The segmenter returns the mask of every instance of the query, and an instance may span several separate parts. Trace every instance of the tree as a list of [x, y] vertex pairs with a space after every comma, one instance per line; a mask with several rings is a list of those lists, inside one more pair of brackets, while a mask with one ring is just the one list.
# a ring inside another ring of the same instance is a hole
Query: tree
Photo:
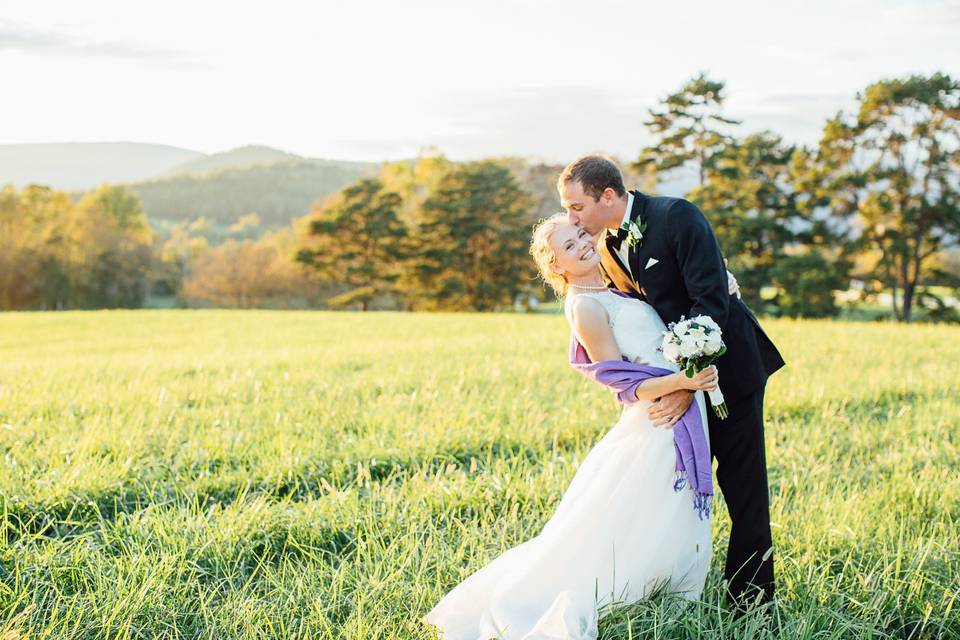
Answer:
[[450, 169], [453, 163], [434, 148], [422, 149], [416, 160], [410, 161], [401, 161], [384, 163], [379, 176], [384, 188], [400, 195], [402, 202], [399, 213], [402, 222], [412, 230], [416, 230], [420, 208], [427, 197], [436, 187], [440, 180]]
[[379, 179], [364, 179], [343, 189], [332, 203], [317, 210], [311, 222], [311, 235], [315, 237], [315, 246], [301, 248], [296, 257], [298, 261], [311, 266], [322, 280], [343, 283], [349, 290], [328, 302], [335, 306], [345, 306], [359, 303], [362, 310], [367, 310], [374, 300], [386, 294], [397, 293], [396, 283], [401, 274], [402, 266], [408, 252], [407, 244], [408, 232], [398, 215], [402, 202], [400, 195], [386, 189]]
[[678, 91], [665, 97], [661, 102], [660, 108], [651, 108], [649, 112], [651, 119], [644, 123], [655, 138], [654, 144], [643, 149], [632, 168], [642, 175], [648, 175], [653, 171], [661, 173], [687, 165], [693, 165], [697, 170], [700, 186], [704, 185], [714, 157], [721, 152], [730, 139], [723, 131], [722, 125], [738, 125], [740, 121], [722, 116], [724, 82], [711, 80], [702, 72], [689, 81]]
[[417, 284], [416, 299], [419, 307], [435, 308], [488, 310], [511, 303], [523, 287], [525, 277], [533, 278], [532, 267], [527, 255], [528, 229], [525, 216], [533, 203], [503, 163], [487, 160], [453, 166], [422, 205], [414, 266]]
[[926, 76], [917, 75], [874, 83], [858, 94], [859, 110], [856, 115], [839, 114], [827, 122], [819, 149], [819, 172], [833, 212], [847, 222], [849, 235], [866, 251], [872, 251], [868, 272], [892, 291], [893, 316], [899, 321], [910, 322], [918, 292], [936, 255], [946, 248], [957, 245], [960, 229], [960, 83], [941, 73]]
[[[788, 315], [836, 315], [833, 290], [844, 288], [848, 265], [837, 248], [837, 237], [826, 220], [815, 207], [810, 206], [800, 181], [806, 177], [807, 165], [805, 152], [785, 144], [779, 136], [771, 132], [759, 132], [739, 141], [731, 141], [716, 154], [706, 172], [707, 183], [693, 190], [688, 196], [699, 204], [709, 219], [740, 283], [745, 300], [754, 308], [763, 309], [762, 287], [774, 287], [777, 292], [772, 311]], [[804, 304], [796, 297], [801, 289], [807, 297], [816, 296], [817, 300]]]
[[771, 283], [771, 271], [784, 247], [794, 239], [789, 223], [798, 215], [794, 195], [789, 185], [792, 147], [786, 146], [776, 134], [766, 132], [749, 136], [741, 142], [732, 141], [716, 153], [705, 173], [708, 180], [687, 196], [698, 204], [710, 221], [733, 271], [741, 285], [743, 295], [750, 305], [761, 308], [760, 290]]
[[47, 187], [31, 185], [18, 192], [11, 184], [0, 190], [0, 309], [61, 308], [67, 305], [68, 289], [66, 278], [65, 254], [62, 227], [64, 220], [72, 215], [74, 205], [66, 193], [54, 191]]
[[82, 277], [76, 278], [73, 289], [81, 296], [76, 302], [78, 306], [95, 307], [141, 307], [145, 299], [152, 257], [151, 252], [153, 235], [137, 195], [127, 190], [124, 186], [104, 184], [93, 192], [84, 195], [77, 205], [79, 215], [74, 218], [73, 234], [83, 259]]
[[154, 254], [155, 258], [151, 275], [152, 291], [158, 295], [169, 295], [176, 296], [179, 304], [186, 304], [182, 294], [183, 287], [192, 274], [192, 266], [198, 258], [208, 251], [210, 243], [202, 233], [207, 223], [203, 217], [192, 221], [183, 220], [172, 223], [161, 223], [166, 237], [157, 239]]
[[771, 279], [777, 290], [775, 301], [777, 314], [782, 316], [823, 318], [836, 316], [839, 310], [836, 303], [835, 292], [846, 288], [849, 282], [848, 276], [849, 264], [843, 255], [831, 257], [829, 252], [822, 251], [815, 245], [795, 245], [777, 260], [771, 271]]
[[227, 231], [230, 237], [237, 240], [254, 239], [263, 235], [263, 231], [260, 218], [258, 214], [253, 211], [238, 218], [233, 224], [228, 227]]
[[265, 306], [278, 300], [281, 307], [303, 287], [296, 286], [300, 278], [290, 257], [281, 251], [273, 233], [269, 233], [259, 240], [227, 241], [223, 244], [201, 254], [194, 260], [190, 274], [183, 286], [182, 297], [190, 303], [201, 302], [223, 307], [249, 308]]
[[40, 308], [53, 309], [107, 307], [136, 307], [142, 305], [145, 296], [147, 273], [150, 265], [152, 236], [138, 199], [122, 187], [105, 185], [82, 197], [79, 203], [73, 203], [68, 194], [32, 184], [18, 193], [11, 187], [4, 188], [0, 197], [0, 270], [0, 302], [6, 308]]

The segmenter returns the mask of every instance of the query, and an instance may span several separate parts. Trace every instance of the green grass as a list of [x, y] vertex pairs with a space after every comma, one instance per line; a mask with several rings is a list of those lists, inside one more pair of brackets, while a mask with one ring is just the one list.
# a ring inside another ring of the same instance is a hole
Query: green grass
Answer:
[[[566, 365], [567, 330], [562, 316], [160, 310], [0, 314], [0, 490], [4, 531], [0, 569], [0, 638], [430, 638], [417, 621], [447, 589], [506, 549], [538, 533], [588, 450], [617, 419], [611, 394], [591, 385]], [[768, 385], [766, 431], [780, 600], [769, 620], [750, 615], [735, 622], [721, 609], [718, 581], [730, 525], [721, 499], [714, 517], [714, 565], [702, 603], [680, 615], [667, 599], [639, 603], [601, 620], [601, 638], [936, 638], [960, 635], [960, 402], [957, 397], [960, 329], [942, 325], [766, 321], [788, 364]]]

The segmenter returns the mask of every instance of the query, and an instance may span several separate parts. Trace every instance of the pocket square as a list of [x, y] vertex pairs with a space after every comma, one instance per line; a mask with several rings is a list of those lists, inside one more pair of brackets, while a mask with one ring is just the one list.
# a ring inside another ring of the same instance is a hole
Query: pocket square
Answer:
[[648, 269], [652, 267], [659, 262], [657, 259], [650, 257], [644, 269]]

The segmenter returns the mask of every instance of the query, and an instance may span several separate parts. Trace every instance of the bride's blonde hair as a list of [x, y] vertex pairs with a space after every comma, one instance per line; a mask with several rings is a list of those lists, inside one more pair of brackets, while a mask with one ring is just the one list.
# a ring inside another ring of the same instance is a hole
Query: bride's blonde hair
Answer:
[[538, 268], [541, 279], [553, 289], [558, 296], [564, 296], [567, 291], [568, 284], [565, 278], [551, 269], [551, 265], [556, 261], [556, 256], [550, 244], [550, 239], [553, 233], [563, 224], [567, 223], [567, 213], [559, 212], [547, 218], [540, 220], [533, 228], [531, 244], [529, 250]]

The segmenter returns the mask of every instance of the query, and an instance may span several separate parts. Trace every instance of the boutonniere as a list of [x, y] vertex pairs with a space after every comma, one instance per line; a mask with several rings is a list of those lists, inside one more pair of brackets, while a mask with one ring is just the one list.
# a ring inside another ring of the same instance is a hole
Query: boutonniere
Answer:
[[635, 221], [631, 221], [628, 227], [627, 241], [629, 246], [634, 247], [638, 247], [641, 245], [646, 227], [645, 223], [638, 223]]

